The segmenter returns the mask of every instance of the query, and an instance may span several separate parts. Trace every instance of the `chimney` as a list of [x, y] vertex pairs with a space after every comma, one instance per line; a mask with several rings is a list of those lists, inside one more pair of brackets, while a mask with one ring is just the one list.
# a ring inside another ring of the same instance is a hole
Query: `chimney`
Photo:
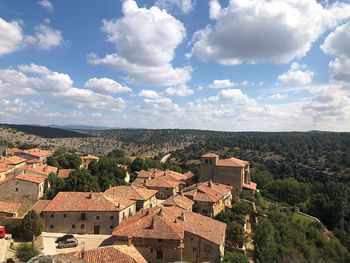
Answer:
[[163, 216], [164, 214], [163, 207], [161, 207], [158, 213], [159, 216]]
[[132, 236], [128, 236], [128, 241], [127, 245], [130, 246], [132, 246]]
[[212, 188], [213, 184], [212, 180], [209, 180], [208, 185], [210, 188], [211, 186]]
[[179, 220], [183, 221], [184, 223], [185, 219], [185, 215], [183, 211], [181, 215], [179, 218]]
[[120, 203], [117, 203], [116, 206], [118, 208], [120, 208]]
[[35, 170], [36, 166], [33, 162], [32, 167], [33, 168], [34, 168]]
[[149, 229], [154, 229], [154, 217], [152, 217], [150, 227], [149, 225]]
[[85, 259], [85, 251], [86, 250], [82, 249], [81, 254], [81, 259]]
[[88, 199], [92, 199], [92, 192], [90, 192], [88, 196]]
[[180, 190], [180, 195], [183, 196], [184, 196], [183, 190]]

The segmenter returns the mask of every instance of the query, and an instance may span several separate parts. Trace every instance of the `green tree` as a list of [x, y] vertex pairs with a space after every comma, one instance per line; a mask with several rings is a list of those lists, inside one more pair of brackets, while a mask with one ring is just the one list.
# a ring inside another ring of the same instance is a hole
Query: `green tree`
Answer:
[[132, 173], [137, 172], [143, 169], [144, 169], [144, 160], [141, 158], [138, 157], [134, 159], [130, 166], [130, 169]]
[[50, 200], [54, 198], [58, 192], [64, 190], [65, 184], [65, 180], [59, 177], [58, 176], [58, 175], [54, 173], [50, 173], [48, 177], [49, 185], [50, 183], [50, 188], [47, 193], [46, 196], [46, 198]]
[[22, 222], [21, 228], [22, 230], [22, 236], [29, 240], [33, 238], [33, 236], [39, 236], [42, 232], [42, 225], [41, 220], [39, 216], [34, 210], [30, 210], [25, 216]]
[[226, 245], [225, 249], [227, 249], [227, 251], [233, 251], [235, 247], [236, 248], [240, 248], [243, 246], [246, 239], [245, 231], [242, 225], [236, 222], [232, 222], [227, 225], [226, 236]]
[[69, 177], [65, 180], [64, 189], [64, 191], [68, 191], [87, 192], [99, 192], [100, 190], [97, 177], [91, 175], [90, 171], [79, 169], [77, 169], [72, 172], [71, 172]]
[[22, 262], [26, 262], [30, 260], [32, 258], [39, 255], [39, 252], [33, 244], [20, 244], [16, 250], [16, 257]]
[[274, 262], [278, 262], [278, 256], [277, 254], [278, 250], [278, 246], [275, 239], [275, 230], [273, 224], [267, 219], [259, 218], [259, 223], [255, 230], [254, 239], [255, 249], [254, 253], [255, 261], [263, 263]]
[[248, 263], [248, 260], [246, 256], [240, 253], [236, 252], [225, 252], [225, 254], [223, 262], [226, 263]]
[[125, 156], [125, 154], [123, 150], [119, 149], [116, 149], [112, 150], [112, 151], [108, 153], [107, 157], [114, 158], [121, 158]]

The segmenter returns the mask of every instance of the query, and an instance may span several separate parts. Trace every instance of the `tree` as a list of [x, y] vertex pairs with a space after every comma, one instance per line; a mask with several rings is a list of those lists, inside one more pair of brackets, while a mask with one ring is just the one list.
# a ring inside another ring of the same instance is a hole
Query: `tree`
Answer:
[[16, 250], [16, 257], [22, 262], [26, 262], [30, 260], [32, 258], [40, 254], [39, 253], [39, 252], [33, 244], [20, 244]]
[[62, 191], [64, 189], [65, 183], [64, 179], [58, 177], [58, 175], [54, 173], [50, 173], [48, 177], [49, 185], [50, 183], [50, 188], [47, 193], [46, 198], [50, 200], [54, 198], [58, 192]]
[[222, 262], [227, 263], [248, 263], [248, 260], [246, 256], [240, 253], [234, 252], [225, 252], [224, 261]]
[[267, 219], [259, 218], [259, 223], [255, 229], [254, 240], [255, 247], [254, 256], [256, 262], [266, 263], [269, 262], [278, 262], [278, 256], [277, 254], [278, 248], [277, 244], [275, 240], [275, 230], [273, 224]]
[[42, 225], [41, 220], [39, 216], [34, 210], [30, 210], [25, 216], [22, 222], [21, 229], [22, 227], [22, 234], [24, 238], [28, 239], [28, 240], [33, 238], [33, 236], [39, 236], [42, 232]]
[[144, 160], [141, 158], [138, 157], [134, 159], [130, 167], [131, 172], [137, 172], [143, 169], [144, 167]]
[[88, 192], [99, 192], [100, 190], [97, 177], [91, 175], [90, 171], [79, 169], [77, 169], [72, 172], [71, 172], [69, 177], [65, 180], [64, 189], [66, 191]]
[[227, 225], [226, 236], [226, 249], [229, 251], [233, 251], [233, 248], [239, 248], [243, 247], [244, 243], [246, 239], [245, 231], [242, 225], [236, 222], [232, 222]]
[[61, 147], [55, 151], [53, 155], [47, 158], [47, 163], [52, 166], [58, 167], [62, 169], [74, 169], [79, 168], [82, 162], [81, 157], [73, 151], [68, 150], [67, 148]]
[[116, 149], [112, 150], [112, 151], [108, 153], [107, 157], [114, 158], [120, 158], [125, 156], [125, 154], [123, 150], [119, 149]]

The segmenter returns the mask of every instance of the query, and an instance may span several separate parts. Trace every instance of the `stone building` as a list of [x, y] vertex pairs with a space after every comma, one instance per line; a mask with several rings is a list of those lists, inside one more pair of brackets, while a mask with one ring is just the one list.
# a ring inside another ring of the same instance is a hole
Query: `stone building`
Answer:
[[136, 247], [137, 249], [148, 262], [191, 262], [195, 263], [204, 262], [221, 262], [224, 252], [224, 248], [226, 224], [180, 208], [174, 206], [152, 209], [142, 209], [137, 214], [121, 223], [112, 233], [115, 239], [115, 244], [123, 244], [130, 243]]
[[112, 231], [118, 224], [136, 213], [136, 202], [116, 196], [108, 195], [101, 193], [71, 192], [60, 192], [55, 197], [45, 208], [43, 211], [44, 229], [48, 232], [55, 232], [79, 234], [111, 234]]
[[157, 204], [156, 193], [157, 195], [158, 191], [144, 188], [136, 186], [115, 186], [105, 191], [105, 194], [109, 195], [122, 197], [131, 200], [136, 201], [136, 211], [138, 211], [142, 208], [151, 208], [156, 206]]
[[14, 148], [15, 149], [6, 149], [5, 152], [5, 156], [18, 156], [28, 160], [37, 160], [41, 162], [39, 163], [45, 164], [47, 160], [47, 157], [51, 156], [54, 153], [50, 150], [44, 150], [36, 148], [26, 150], [22, 150]]
[[33, 200], [37, 200], [43, 197], [44, 193], [46, 190], [46, 179], [41, 176], [34, 175], [30, 174], [18, 174], [20, 175], [11, 176], [0, 182], [0, 200], [18, 200], [20, 201], [26, 199]]
[[88, 154], [90, 155], [83, 156], [81, 157], [82, 163], [80, 167], [80, 168], [87, 169], [88, 169], [89, 164], [93, 161], [98, 161], [99, 159], [99, 157], [92, 155]]
[[231, 207], [232, 199], [232, 187], [227, 185], [210, 182], [199, 183], [188, 187], [183, 190], [183, 194], [188, 198], [194, 202], [192, 209], [193, 212], [196, 212], [209, 217], [216, 217], [220, 213], [225, 210], [226, 207]]
[[17, 217], [18, 210], [20, 209], [21, 205], [20, 203], [8, 202], [0, 201], [0, 219], [2, 218]]
[[232, 192], [233, 198], [237, 199], [240, 197], [247, 198], [253, 198], [256, 190], [256, 184], [251, 181], [250, 177], [249, 162], [232, 157], [227, 159], [219, 159], [218, 155], [212, 153], [208, 153], [201, 157], [200, 174], [200, 181], [202, 182], [211, 180], [216, 183], [226, 184], [232, 186]]
[[192, 209], [194, 202], [190, 199], [186, 197], [182, 191], [180, 191], [180, 194], [170, 197], [163, 202], [162, 205], [165, 207], [174, 206], [190, 211], [192, 211]]
[[157, 199], [166, 199], [178, 193], [183, 187], [180, 187], [184, 184], [182, 182], [178, 181], [167, 180], [161, 177], [162, 178], [155, 178], [146, 182], [144, 185], [146, 188], [158, 191], [156, 195]]

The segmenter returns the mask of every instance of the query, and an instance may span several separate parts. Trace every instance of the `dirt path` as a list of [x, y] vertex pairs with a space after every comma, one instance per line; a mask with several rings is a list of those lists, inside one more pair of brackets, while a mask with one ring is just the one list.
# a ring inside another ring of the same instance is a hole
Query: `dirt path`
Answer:
[[160, 163], [165, 163], [167, 161], [171, 154], [170, 153], [166, 155], [160, 160]]

